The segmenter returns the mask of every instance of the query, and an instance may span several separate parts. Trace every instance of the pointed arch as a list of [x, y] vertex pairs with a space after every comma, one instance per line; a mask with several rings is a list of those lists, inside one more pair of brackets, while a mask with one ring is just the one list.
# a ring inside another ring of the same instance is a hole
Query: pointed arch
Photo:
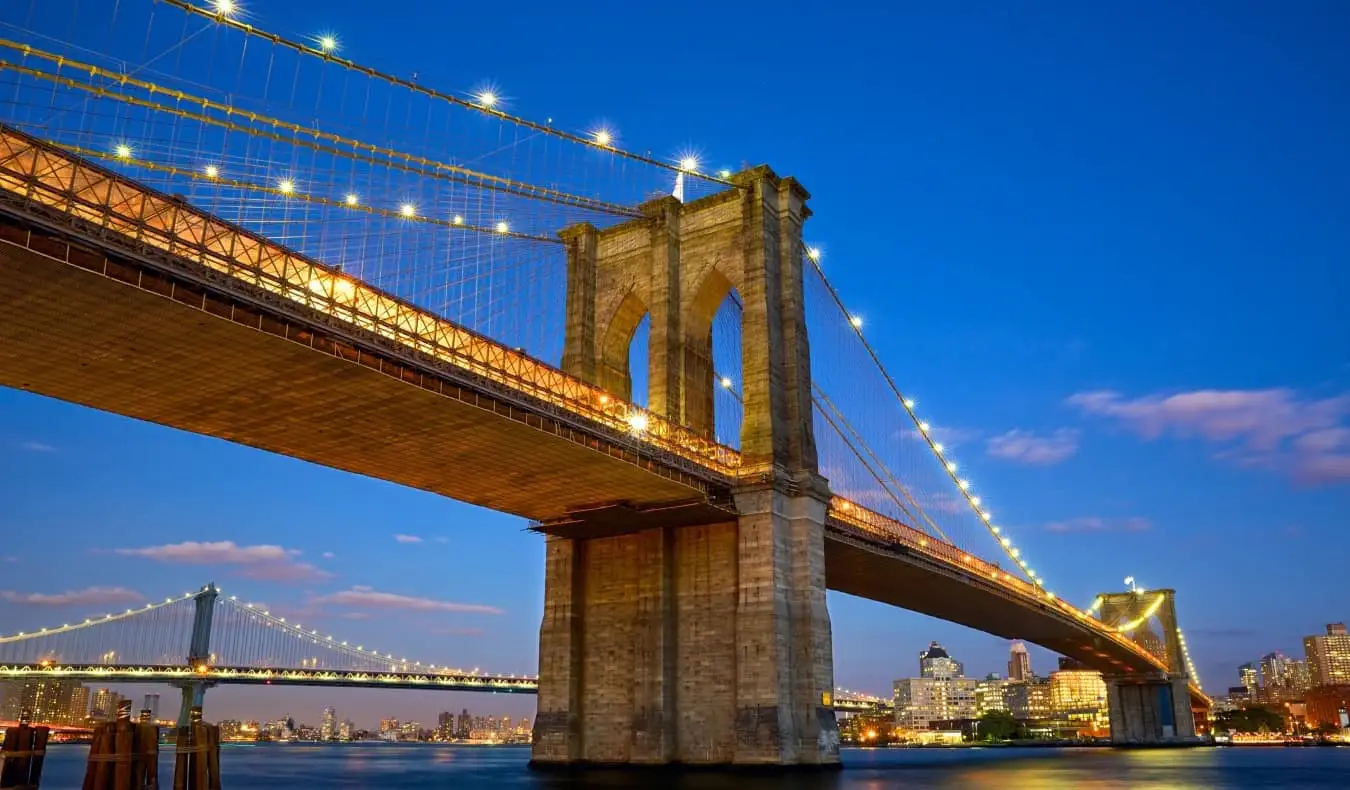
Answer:
[[630, 368], [630, 349], [634, 335], [639, 325], [648, 312], [648, 307], [634, 290], [630, 290], [624, 297], [598, 337], [597, 341], [599, 346], [598, 384], [604, 389], [625, 400], [632, 400], [632, 378]]

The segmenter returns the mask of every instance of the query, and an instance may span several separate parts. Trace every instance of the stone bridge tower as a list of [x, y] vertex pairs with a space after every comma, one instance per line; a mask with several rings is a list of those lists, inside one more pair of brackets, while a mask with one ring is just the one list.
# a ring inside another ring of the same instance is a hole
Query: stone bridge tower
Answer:
[[585, 223], [561, 231], [568, 250], [567, 319], [563, 368], [623, 399], [631, 399], [630, 344], [642, 317], [650, 316], [649, 410], [709, 436], [713, 430], [712, 322], [716, 310], [733, 287], [742, 299], [743, 468], [731, 492], [735, 507], [695, 523], [672, 525], [634, 510], [602, 533], [551, 533], [547, 541], [545, 609], [540, 631], [540, 687], [532, 753], [535, 763], [835, 764], [838, 760], [838, 734], [831, 706], [833, 679], [830, 621], [825, 602], [824, 529], [829, 493], [818, 469], [812, 426], [810, 367], [803, 299], [802, 237], [808, 194], [796, 181], [759, 166], [732, 177], [735, 187], [685, 204], [670, 196], [642, 205], [643, 217], [602, 231]]
[[1126, 632], [1143, 647], [1166, 664], [1166, 672], [1158, 677], [1141, 679], [1136, 676], [1106, 676], [1112, 742], [1123, 745], [1193, 739], [1196, 735], [1195, 714], [1190, 704], [1189, 677], [1177, 627], [1174, 589], [1155, 589], [1101, 594], [1100, 618], [1102, 622]]

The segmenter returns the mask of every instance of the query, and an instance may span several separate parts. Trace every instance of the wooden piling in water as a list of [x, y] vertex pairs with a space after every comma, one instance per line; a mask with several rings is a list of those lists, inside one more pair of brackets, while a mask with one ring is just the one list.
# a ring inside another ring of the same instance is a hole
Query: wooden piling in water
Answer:
[[119, 707], [116, 720], [96, 725], [91, 746], [82, 790], [159, 790], [158, 773], [158, 726], [152, 723], [130, 721], [131, 705], [125, 700]]
[[7, 729], [4, 739], [0, 744], [0, 790], [38, 790], [45, 759], [45, 751], [49, 736], [49, 728], [44, 726], [33, 726], [29, 724], [30, 714], [24, 711], [17, 726]]
[[218, 726], [201, 721], [202, 714], [200, 707], [193, 707], [190, 712], [190, 722], [187, 726], [178, 728], [173, 790], [221, 790], [219, 759], [220, 739]]

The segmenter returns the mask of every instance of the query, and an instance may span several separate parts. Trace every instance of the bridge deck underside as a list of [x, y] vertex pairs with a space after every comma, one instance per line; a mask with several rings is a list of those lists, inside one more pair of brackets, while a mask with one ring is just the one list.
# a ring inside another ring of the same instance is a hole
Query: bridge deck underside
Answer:
[[829, 589], [907, 609], [1007, 638], [1025, 640], [1079, 660], [1091, 667], [1109, 674], [1157, 673], [1131, 652], [1093, 633], [1087, 624], [1076, 622], [1049, 607], [1033, 607], [1007, 593], [994, 583], [964, 575], [901, 548], [880, 546], [832, 526], [826, 537], [825, 555], [827, 584]]
[[[432, 492], [499, 511], [537, 519], [559, 518], [574, 507], [614, 501], [649, 503], [702, 499], [702, 490], [617, 456], [613, 447], [535, 427], [549, 421], [508, 416], [500, 403], [457, 390], [453, 397], [377, 370], [217, 315], [5, 241], [0, 245], [0, 384], [188, 431], [199, 433]], [[296, 491], [297, 496], [334, 494]]]

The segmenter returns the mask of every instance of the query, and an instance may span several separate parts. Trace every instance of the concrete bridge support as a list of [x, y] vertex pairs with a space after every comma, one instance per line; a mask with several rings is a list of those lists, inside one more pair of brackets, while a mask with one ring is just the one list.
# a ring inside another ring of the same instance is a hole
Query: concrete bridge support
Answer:
[[1136, 746], [1186, 742], [1195, 739], [1197, 734], [1186, 677], [1176, 677], [1151, 681], [1128, 680], [1116, 677], [1106, 677], [1112, 743], [1119, 746]]
[[[585, 224], [562, 231], [569, 250], [568, 311], [563, 368], [627, 401], [632, 397], [628, 346], [644, 313], [650, 315], [649, 409], [704, 434], [713, 433], [711, 327], [714, 313], [733, 287], [742, 298], [742, 366], [737, 383], [744, 401], [741, 442], [743, 464], [731, 507], [705, 506], [701, 517], [673, 524], [638, 509], [583, 530], [543, 527], [547, 540], [545, 610], [540, 631], [540, 684], [533, 744], [533, 763], [837, 765], [838, 733], [831, 706], [833, 678], [830, 622], [825, 600], [824, 531], [829, 488], [819, 475], [812, 429], [809, 361], [802, 296], [801, 230], [808, 196], [796, 182], [758, 167], [735, 176], [736, 188], [686, 204], [668, 197], [643, 205], [644, 218], [602, 231]], [[649, 503], [595, 503], [600, 511]]]

